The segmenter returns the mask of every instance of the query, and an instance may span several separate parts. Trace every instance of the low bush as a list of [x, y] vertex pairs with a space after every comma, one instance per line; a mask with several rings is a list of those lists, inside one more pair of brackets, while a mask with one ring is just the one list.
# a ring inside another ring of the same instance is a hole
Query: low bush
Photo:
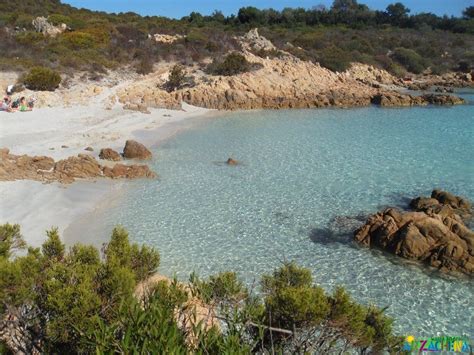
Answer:
[[96, 40], [94, 36], [90, 33], [82, 32], [76, 31], [78, 32], [66, 32], [61, 35], [62, 42], [70, 49], [76, 50], [83, 49], [94, 48], [96, 45]]
[[48, 17], [48, 22], [54, 25], [54, 26], [58, 26], [62, 24], [70, 25], [72, 22], [71, 18], [69, 16], [58, 14], [53, 14], [49, 16]]
[[391, 57], [400, 64], [404, 66], [407, 70], [413, 73], [418, 74], [422, 72], [427, 66], [425, 60], [414, 50], [401, 47], [395, 49]]
[[215, 59], [207, 68], [208, 73], [215, 75], [230, 76], [239, 74], [247, 72], [252, 69], [252, 65], [242, 54], [235, 52], [229, 54], [221, 61]]
[[346, 70], [350, 67], [352, 59], [349, 53], [342, 50], [335, 46], [331, 46], [322, 50], [318, 52], [318, 60], [321, 66], [336, 72], [342, 72]]
[[36, 32], [29, 31], [27, 32], [21, 32], [15, 36], [16, 41], [21, 44], [26, 46], [30, 45], [34, 45], [40, 42], [44, 41], [45, 38], [43, 34]]
[[34, 90], [45, 91], [54, 91], [58, 87], [61, 82], [61, 76], [56, 72], [48, 68], [42, 67], [33, 67], [30, 71], [24, 78], [24, 83], [28, 89]]

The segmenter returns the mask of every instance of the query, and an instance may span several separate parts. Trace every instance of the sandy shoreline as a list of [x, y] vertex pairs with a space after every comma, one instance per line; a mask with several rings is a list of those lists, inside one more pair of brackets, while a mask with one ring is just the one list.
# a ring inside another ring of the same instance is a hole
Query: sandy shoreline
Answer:
[[[216, 112], [183, 104], [183, 110], [178, 111], [161, 109], [152, 109], [150, 114], [123, 110], [118, 104], [111, 110], [105, 110], [98, 100], [86, 106], [78, 105], [70, 107], [40, 108], [31, 112], [11, 114], [0, 112], [0, 147], [8, 147], [13, 154], [43, 155], [50, 156], [57, 160], [83, 153], [90, 154], [97, 158], [100, 149], [108, 147], [121, 151], [127, 139], [135, 139], [149, 146], [153, 146], [177, 133], [193, 118], [203, 117]], [[70, 224], [82, 216], [92, 213], [101, 205], [117, 196], [127, 183], [126, 181], [111, 181], [106, 179], [95, 181], [80, 181], [67, 186], [58, 183], [44, 184], [40, 182], [23, 180], [17, 181], [0, 182], [0, 192], [2, 199], [0, 206], [0, 223], [20, 223], [24, 238], [31, 246], [39, 246], [46, 239], [45, 231], [56, 225], [62, 235]], [[93, 148], [93, 153], [83, 150], [89, 146]]]

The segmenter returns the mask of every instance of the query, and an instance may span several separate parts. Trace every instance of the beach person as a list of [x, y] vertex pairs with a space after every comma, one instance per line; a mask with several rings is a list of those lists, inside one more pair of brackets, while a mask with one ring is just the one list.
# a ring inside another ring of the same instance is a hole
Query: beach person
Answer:
[[8, 85], [6, 92], [8, 96], [11, 96], [13, 93], [14, 85]]
[[12, 112], [11, 103], [11, 101], [9, 97], [7, 95], [3, 100], [0, 105], [0, 111]]
[[22, 97], [20, 98], [19, 111], [24, 112], [28, 111], [32, 111], [32, 109], [28, 104], [25, 97]]

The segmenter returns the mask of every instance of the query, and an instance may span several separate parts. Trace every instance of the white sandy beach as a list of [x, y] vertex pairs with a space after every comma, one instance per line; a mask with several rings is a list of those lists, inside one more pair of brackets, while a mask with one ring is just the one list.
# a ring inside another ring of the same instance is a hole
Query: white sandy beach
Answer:
[[[110, 110], [105, 109], [101, 101], [109, 92], [94, 98], [87, 106], [79, 105], [68, 107], [40, 108], [24, 113], [10, 113], [0, 112], [0, 147], [9, 148], [12, 154], [44, 155], [52, 157], [56, 160], [83, 153], [91, 154], [97, 158], [101, 148], [112, 148], [121, 151], [127, 139], [135, 139], [149, 146], [156, 144], [174, 134], [179, 128], [176, 123], [207, 114], [209, 110], [183, 104], [183, 110], [177, 111], [161, 109], [151, 109], [151, 114], [123, 110], [120, 105], [116, 105]], [[25, 241], [34, 246], [39, 246], [45, 238], [45, 230], [57, 225], [61, 234], [70, 223], [82, 215], [92, 212], [97, 205], [117, 192], [128, 182], [105, 180], [95, 181], [80, 181], [67, 186], [58, 183], [48, 184], [32, 181], [22, 181], [0, 182], [0, 223], [20, 223]], [[93, 148], [92, 153], [83, 150], [89, 146]]]

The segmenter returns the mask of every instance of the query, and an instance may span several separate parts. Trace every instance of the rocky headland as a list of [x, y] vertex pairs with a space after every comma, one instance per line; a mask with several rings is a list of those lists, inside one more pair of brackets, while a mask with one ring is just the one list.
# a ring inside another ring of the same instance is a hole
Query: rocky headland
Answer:
[[474, 277], [474, 233], [468, 226], [472, 216], [472, 208], [470, 202], [463, 198], [440, 190], [434, 190], [430, 197], [419, 197], [412, 200], [410, 204], [412, 211], [401, 211], [395, 208], [388, 208], [369, 217], [365, 224], [354, 232], [354, 240], [365, 247], [378, 248], [403, 258], [420, 262], [446, 272], [462, 273]]
[[[186, 73], [193, 84], [169, 93], [162, 89], [168, 79], [169, 71], [164, 70], [156, 72], [120, 90], [117, 95], [119, 101], [126, 108], [146, 112], [148, 107], [166, 108], [177, 108], [182, 101], [195, 106], [224, 110], [247, 109], [312, 108], [333, 106], [340, 107], [366, 106], [372, 104], [384, 106], [408, 106], [434, 104], [449, 105], [462, 104], [464, 100], [452, 95], [442, 94], [410, 95], [399, 90], [414, 84], [395, 77], [384, 70], [355, 62], [350, 69], [342, 73], [334, 72], [321, 66], [317, 63], [302, 60], [286, 51], [276, 49], [272, 43], [258, 34], [258, 30], [253, 30], [244, 36], [237, 38], [241, 45], [241, 52], [249, 62], [259, 69], [232, 76], [221, 76], [209, 75], [199, 68], [188, 69]], [[447, 78], [429, 76], [416, 81], [436, 85], [444, 84], [448, 81], [463, 86], [472, 85], [472, 77], [451, 77]], [[262, 57], [253, 53], [262, 51], [279, 55]]]

